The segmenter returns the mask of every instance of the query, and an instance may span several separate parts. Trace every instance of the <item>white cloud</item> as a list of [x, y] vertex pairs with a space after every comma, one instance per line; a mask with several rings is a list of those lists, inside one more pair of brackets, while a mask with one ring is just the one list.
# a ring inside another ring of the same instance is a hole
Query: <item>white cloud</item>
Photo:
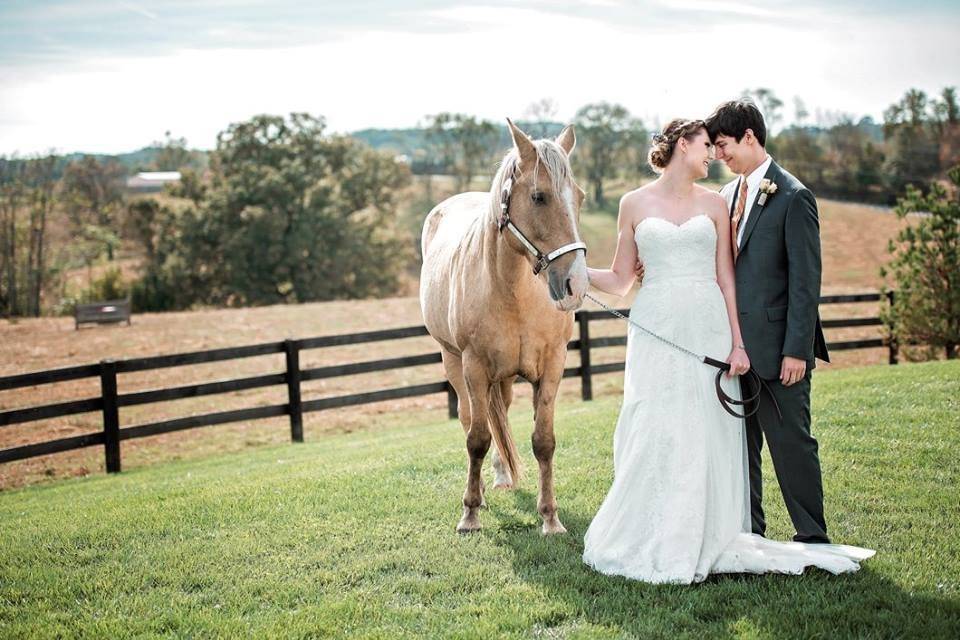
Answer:
[[152, 20], [158, 20], [159, 16], [155, 13], [143, 8], [143, 7], [124, 2], [120, 2], [118, 5], [128, 10]]
[[657, 4], [669, 9], [691, 11], [703, 14], [716, 13], [722, 13], [740, 16], [750, 16], [773, 17], [778, 16], [779, 10], [768, 5], [753, 5], [745, 3], [708, 0], [658, 0]]
[[520, 116], [529, 104], [545, 96], [557, 100], [561, 119], [571, 119], [578, 106], [597, 100], [620, 102], [651, 124], [674, 116], [699, 117], [747, 87], [769, 86], [785, 101], [788, 115], [794, 94], [803, 98], [811, 112], [822, 108], [876, 116], [910, 86], [933, 91], [956, 81], [952, 74], [960, 59], [955, 23], [869, 17], [852, 24], [847, 20], [771, 23], [746, 29], [741, 20], [685, 20], [668, 29], [603, 21], [596, 12], [588, 19], [535, 10], [465, 6], [431, 12], [425, 19], [449, 23], [451, 28], [416, 33], [397, 30], [368, 30], [308, 46], [256, 49], [190, 49], [155, 57], [86, 58], [78, 65], [35, 76], [8, 70], [0, 83], [0, 153], [40, 151], [46, 149], [116, 152], [132, 150], [162, 137], [164, 130], [186, 137], [192, 146], [213, 147], [216, 134], [233, 122], [261, 113], [305, 111], [326, 116], [332, 130], [347, 131], [367, 127], [413, 126], [425, 115], [442, 111], [461, 111], [503, 122], [503, 116]]

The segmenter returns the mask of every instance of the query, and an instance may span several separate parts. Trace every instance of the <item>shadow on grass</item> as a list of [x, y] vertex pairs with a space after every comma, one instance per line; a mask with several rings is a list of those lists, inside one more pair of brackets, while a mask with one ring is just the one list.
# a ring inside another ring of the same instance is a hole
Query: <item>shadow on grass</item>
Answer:
[[[597, 573], [582, 563], [583, 536], [593, 515], [561, 510], [561, 517], [569, 533], [564, 536], [545, 538], [539, 535], [539, 528], [507, 526], [494, 536], [498, 543], [512, 550], [514, 571], [521, 579], [547, 590], [553, 599], [565, 603], [560, 612], [552, 611], [541, 623], [555, 628], [584, 621], [615, 631], [645, 637], [683, 633], [712, 635], [759, 634], [775, 638], [800, 637], [895, 637], [960, 638], [960, 606], [956, 601], [907, 592], [883, 575], [871, 570], [869, 559], [858, 573], [835, 576], [817, 569], [808, 569], [804, 576], [766, 575], [717, 575], [698, 585], [653, 585]], [[523, 489], [514, 492], [516, 508], [536, 514], [536, 495]]]

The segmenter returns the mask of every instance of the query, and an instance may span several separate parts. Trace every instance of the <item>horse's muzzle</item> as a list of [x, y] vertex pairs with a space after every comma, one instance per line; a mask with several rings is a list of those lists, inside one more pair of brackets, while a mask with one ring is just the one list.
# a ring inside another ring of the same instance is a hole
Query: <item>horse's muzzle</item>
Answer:
[[588, 284], [585, 257], [581, 251], [562, 257], [551, 264], [547, 271], [550, 296], [560, 310], [569, 311], [577, 309], [582, 305]]

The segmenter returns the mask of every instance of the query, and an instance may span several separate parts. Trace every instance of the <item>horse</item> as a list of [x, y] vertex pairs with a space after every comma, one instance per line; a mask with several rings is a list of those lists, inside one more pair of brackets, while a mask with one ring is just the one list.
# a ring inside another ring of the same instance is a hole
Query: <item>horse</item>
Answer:
[[421, 242], [423, 261], [420, 283], [420, 301], [425, 325], [430, 335], [440, 343], [444, 370], [457, 395], [459, 416], [466, 438], [468, 469], [462, 516], [456, 528], [461, 534], [480, 530], [478, 511], [485, 503], [481, 467], [493, 439], [494, 488], [515, 488], [523, 472], [507, 417], [517, 375], [532, 383], [535, 418], [532, 446], [539, 468], [538, 510], [544, 535], [566, 533], [559, 519], [553, 485], [554, 423], [555, 403], [573, 327], [573, 311], [581, 306], [587, 288], [586, 247], [579, 235], [579, 212], [586, 193], [575, 183], [569, 159], [576, 143], [573, 125], [567, 126], [555, 140], [532, 140], [508, 118], [513, 145], [501, 161], [489, 192], [468, 192], [454, 195], [434, 207], [424, 221]]

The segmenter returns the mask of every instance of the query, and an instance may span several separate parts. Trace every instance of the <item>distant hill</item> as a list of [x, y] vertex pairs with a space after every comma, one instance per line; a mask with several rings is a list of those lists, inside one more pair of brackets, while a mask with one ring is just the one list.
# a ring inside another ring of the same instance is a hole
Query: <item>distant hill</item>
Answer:
[[[375, 149], [401, 154], [414, 158], [426, 154], [429, 147], [427, 130], [422, 128], [392, 129], [374, 129], [370, 128], [352, 132], [350, 136], [365, 143]], [[540, 122], [517, 121], [518, 126], [535, 137], [557, 136], [566, 124], [558, 122]], [[511, 145], [510, 135], [504, 120], [497, 146], [504, 149]]]
[[[368, 128], [350, 133], [349, 135], [375, 149], [398, 155], [406, 156], [415, 163], [429, 156], [429, 143], [426, 129], [420, 128], [386, 129]], [[74, 152], [61, 156], [55, 173], [59, 178], [67, 164], [86, 156], [94, 156], [99, 162], [114, 161], [123, 166], [129, 176], [142, 171], [156, 170], [156, 161], [162, 147], [151, 146], [127, 153], [113, 154]], [[549, 121], [545, 122], [517, 121], [517, 125], [534, 137], [556, 137], [567, 123]], [[191, 149], [190, 153], [194, 156], [194, 164], [200, 167], [206, 167], [211, 150]], [[508, 129], [504, 121], [497, 143], [498, 149], [506, 150], [512, 143]]]
[[413, 157], [418, 150], [424, 150], [427, 146], [425, 130], [420, 128], [394, 129], [379, 129], [371, 128], [354, 132], [349, 135], [375, 149], [381, 150]]
[[[869, 140], [878, 144], [884, 142], [883, 125], [876, 123], [871, 117], [867, 116], [857, 121], [855, 126], [866, 134]], [[808, 126], [792, 125], [785, 130], [802, 130], [816, 137], [829, 135], [831, 127], [827, 126], [808, 125]]]

